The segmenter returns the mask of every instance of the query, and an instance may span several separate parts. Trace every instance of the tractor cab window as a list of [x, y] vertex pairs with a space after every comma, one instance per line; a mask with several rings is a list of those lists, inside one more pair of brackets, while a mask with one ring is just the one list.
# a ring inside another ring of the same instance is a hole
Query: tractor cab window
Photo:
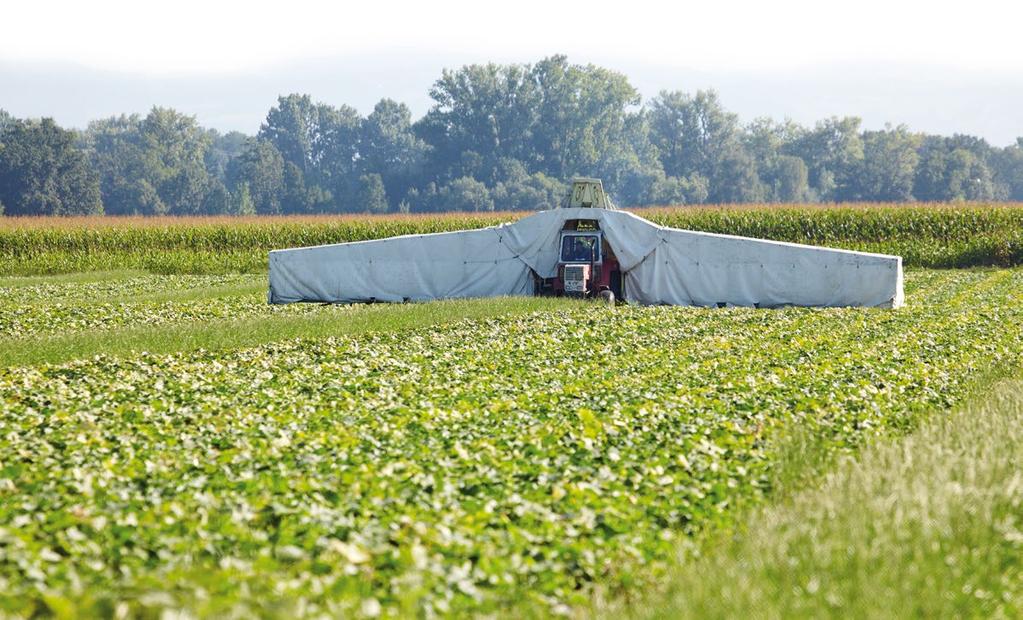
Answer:
[[565, 235], [562, 240], [561, 257], [561, 262], [600, 262], [601, 258], [600, 253], [600, 244], [598, 235]]

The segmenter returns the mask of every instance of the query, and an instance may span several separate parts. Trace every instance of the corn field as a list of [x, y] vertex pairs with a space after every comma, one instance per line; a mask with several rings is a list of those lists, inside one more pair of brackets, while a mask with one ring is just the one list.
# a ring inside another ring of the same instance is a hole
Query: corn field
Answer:
[[[523, 212], [494, 212], [482, 214], [451, 213], [418, 215], [171, 218], [115, 218], [109, 217], [0, 219], [0, 275], [54, 274], [101, 269], [130, 268], [162, 273], [210, 273], [259, 272], [266, 269], [266, 253], [272, 249], [366, 240], [398, 235], [432, 233], [491, 226], [523, 217]], [[864, 204], [833, 206], [807, 205], [753, 205], [709, 207], [666, 207], [634, 211], [659, 224], [679, 228], [902, 255], [906, 265], [934, 268], [1023, 265], [1023, 204], [922, 204], [918, 205]]]

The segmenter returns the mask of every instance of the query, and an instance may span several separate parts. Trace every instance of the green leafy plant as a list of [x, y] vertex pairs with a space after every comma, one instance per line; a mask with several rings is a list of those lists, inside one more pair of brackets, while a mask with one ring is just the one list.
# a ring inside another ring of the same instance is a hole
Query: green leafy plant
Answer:
[[0, 369], [0, 610], [14, 614], [157, 615], [165, 609], [199, 614], [340, 615], [562, 612], [587, 602], [597, 584], [622, 595], [663, 576], [682, 538], [725, 523], [767, 495], [786, 439], [796, 432], [812, 432], [825, 452], [849, 451], [874, 436], [906, 431], [927, 412], [957, 403], [995, 366], [1018, 363], [1023, 337], [1023, 271], [910, 272], [907, 307], [898, 311], [577, 307], [410, 331], [277, 343], [236, 351], [92, 358], [63, 365]]

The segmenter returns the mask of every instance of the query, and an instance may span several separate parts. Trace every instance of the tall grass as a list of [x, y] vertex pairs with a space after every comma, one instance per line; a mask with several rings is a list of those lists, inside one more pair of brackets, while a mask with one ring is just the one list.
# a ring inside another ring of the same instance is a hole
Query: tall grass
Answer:
[[950, 416], [934, 420], [902, 440], [870, 446], [858, 458], [841, 464], [820, 486], [755, 514], [741, 535], [680, 566], [672, 578], [667, 602], [637, 612], [642, 616], [681, 618], [924, 617], [1021, 617], [1023, 609], [1023, 381], [1000, 383], [987, 399]]
[[[0, 218], [0, 276], [132, 268], [163, 273], [255, 272], [266, 269], [266, 253], [272, 249], [365, 240], [398, 235], [431, 233], [496, 225], [527, 215], [519, 211], [478, 214], [431, 214], [427, 215], [169, 218]], [[1006, 266], [1023, 264], [1023, 208], [1016, 204], [964, 204], [888, 205], [752, 205], [658, 208], [635, 211], [655, 222], [672, 227], [903, 255], [906, 265], [931, 267]]]

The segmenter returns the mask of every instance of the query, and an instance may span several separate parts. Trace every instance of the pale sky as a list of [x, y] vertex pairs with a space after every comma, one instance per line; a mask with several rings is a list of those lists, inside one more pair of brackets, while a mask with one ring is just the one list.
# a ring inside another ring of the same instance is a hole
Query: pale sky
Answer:
[[384, 47], [531, 57], [559, 51], [671, 64], [681, 63], [698, 70], [794, 67], [830, 61], [894, 60], [948, 64], [978, 70], [1023, 69], [1023, 44], [1020, 40], [1023, 2], [863, 0], [839, 2], [825, 0], [739, 1], [651, 1], [597, 2], [441, 0], [355, 2], [299, 0], [248, 1], [184, 0], [157, 3], [134, 0], [24, 0], [4, 3], [0, 57], [9, 60], [65, 60], [100, 68], [152, 73], [238, 70], [312, 57], [359, 54]]
[[[648, 98], [661, 89], [718, 88], [725, 103], [747, 119], [755, 115], [791, 116], [803, 122], [829, 115], [861, 112], [867, 125], [892, 121], [934, 125], [913, 128], [941, 132], [974, 131], [1001, 143], [1023, 133], [1017, 109], [1023, 108], [1023, 2], [916, 0], [767, 0], [746, 3], [735, 0], [601, 2], [425, 0], [414, 2], [229, 1], [7, 0], [0, 12], [0, 105], [18, 115], [53, 115], [60, 121], [81, 125], [85, 114], [143, 111], [135, 108], [154, 104], [178, 106], [221, 128], [258, 129], [255, 109], [267, 110], [276, 96], [299, 88], [332, 104], [351, 103], [360, 109], [384, 95], [406, 100], [418, 115], [429, 105], [425, 91], [442, 67], [482, 61], [531, 62], [553, 53], [566, 53], [573, 62], [594, 62], [624, 71]], [[111, 110], [112, 89], [124, 89], [126, 109]], [[922, 110], [929, 105], [941, 108], [945, 92], [954, 111]], [[202, 91], [213, 93], [217, 86], [231, 92], [202, 100]], [[898, 94], [905, 80], [914, 81], [913, 94]], [[139, 90], [171, 101], [146, 99]], [[293, 75], [318, 74], [302, 82]], [[241, 100], [243, 91], [260, 101]], [[972, 92], [983, 98], [966, 102]], [[842, 85], [845, 70], [853, 77]]]

